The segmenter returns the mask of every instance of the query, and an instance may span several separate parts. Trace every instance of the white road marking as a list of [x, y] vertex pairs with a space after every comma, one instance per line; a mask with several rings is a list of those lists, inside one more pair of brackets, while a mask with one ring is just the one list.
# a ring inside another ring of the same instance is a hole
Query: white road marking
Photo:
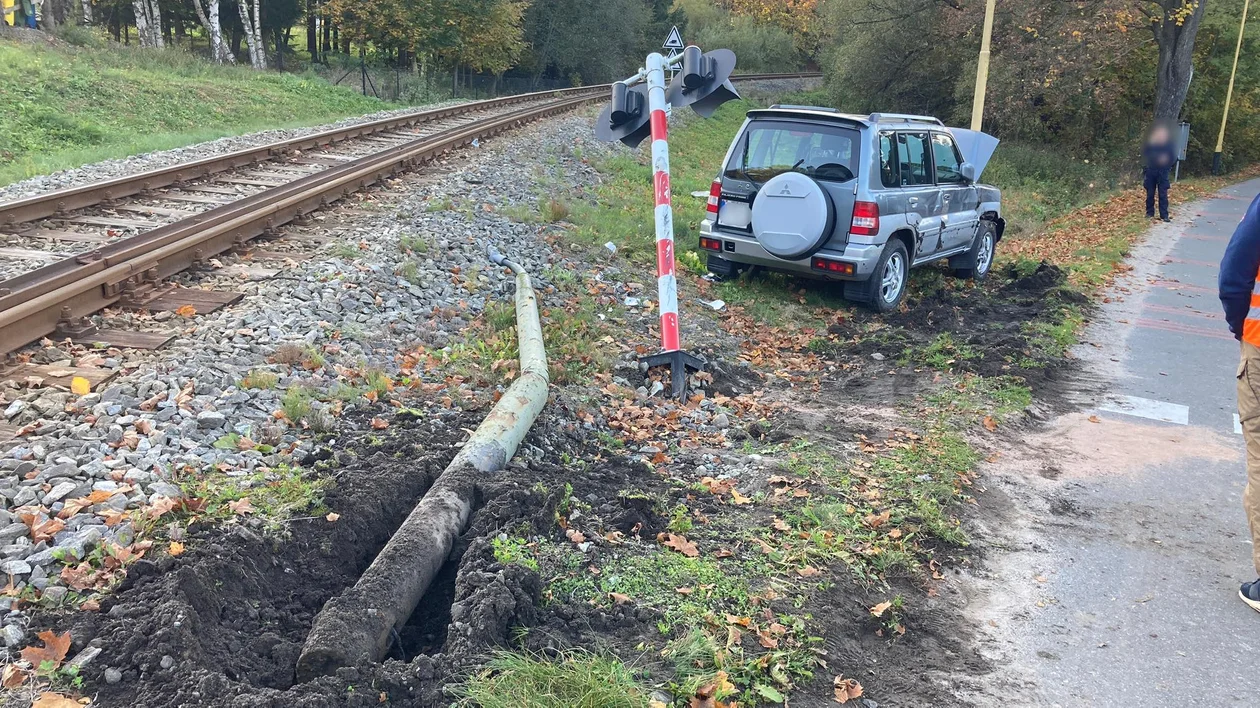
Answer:
[[1243, 434], [1243, 430], [1241, 424], [1240, 417], [1238, 413], [1233, 413], [1234, 429], [1234, 433], [1239, 435]]
[[1099, 407], [1099, 411], [1135, 416], [1165, 422], [1183, 425], [1188, 425], [1189, 406], [1133, 396], [1120, 396]]

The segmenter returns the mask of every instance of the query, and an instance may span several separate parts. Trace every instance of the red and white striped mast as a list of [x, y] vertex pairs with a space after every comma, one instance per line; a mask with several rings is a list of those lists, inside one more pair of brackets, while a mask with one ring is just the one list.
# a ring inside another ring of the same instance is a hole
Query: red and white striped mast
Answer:
[[[640, 359], [650, 367], [668, 365], [671, 370], [672, 394], [680, 398], [685, 397], [688, 370], [701, 370], [705, 361], [682, 350], [680, 340], [677, 283], [674, 250], [674, 234], [669, 165], [668, 114], [670, 107], [690, 106], [707, 118], [720, 103], [738, 96], [727, 80], [735, 65], [735, 55], [728, 50], [717, 50], [706, 55], [694, 46], [687, 46], [682, 53], [668, 57], [653, 52], [647, 56], [645, 67], [632, 77], [613, 85], [612, 100], [596, 124], [596, 136], [604, 140], [620, 140], [633, 147], [650, 133], [655, 203], [655, 232], [657, 248], [658, 292], [661, 336], [661, 352]], [[667, 89], [664, 70], [677, 65], [682, 65], [682, 77]], [[637, 84], [646, 85], [647, 121], [643, 115], [643, 87]], [[649, 132], [643, 133], [645, 121]]]
[[658, 295], [661, 341], [661, 353], [642, 358], [649, 366], [670, 365], [673, 395], [681, 398], [685, 395], [687, 369], [701, 370], [704, 361], [681, 350], [680, 340], [677, 283], [674, 248], [674, 232], [669, 163], [668, 124], [665, 76], [666, 66], [682, 62], [682, 53], [667, 59], [657, 52], [647, 55], [645, 74], [648, 100], [655, 204], [655, 233], [657, 249]]

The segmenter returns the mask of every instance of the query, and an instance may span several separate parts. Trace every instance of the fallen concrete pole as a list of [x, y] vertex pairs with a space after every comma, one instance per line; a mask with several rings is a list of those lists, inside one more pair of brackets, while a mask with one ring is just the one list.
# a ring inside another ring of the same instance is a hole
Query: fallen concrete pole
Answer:
[[455, 539], [465, 529], [471, 514], [477, 476], [503, 469], [543, 408], [548, 394], [548, 370], [536, 298], [528, 275], [521, 266], [506, 259], [491, 247], [490, 259], [516, 273], [516, 315], [521, 373], [353, 587], [329, 601], [317, 616], [297, 664], [297, 679], [305, 681], [363, 661], [381, 661], [387, 652], [396, 629], [406, 623], [451, 552]]

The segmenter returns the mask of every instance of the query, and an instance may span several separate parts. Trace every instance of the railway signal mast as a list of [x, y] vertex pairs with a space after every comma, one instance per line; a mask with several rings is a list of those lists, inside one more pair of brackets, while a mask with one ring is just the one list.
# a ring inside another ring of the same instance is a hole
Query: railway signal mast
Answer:
[[[667, 110], [690, 105], [702, 117], [710, 117], [720, 104], [739, 97], [729, 79], [735, 67], [736, 57], [730, 50], [720, 49], [704, 53], [694, 45], [669, 58], [657, 53], [648, 54], [645, 66], [634, 75], [613, 85], [611, 99], [597, 120], [595, 132], [597, 138], [608, 141], [619, 140], [631, 147], [637, 147], [645, 137], [651, 136], [655, 208], [655, 228], [657, 248], [658, 293], [662, 347], [660, 352], [640, 359], [650, 367], [668, 365], [671, 370], [672, 395], [685, 398], [688, 370], [700, 371], [705, 361], [682, 350], [680, 339], [672, 205], [670, 189]], [[676, 68], [681, 69], [666, 86], [665, 70]], [[676, 27], [665, 43], [667, 48], [676, 35]]]

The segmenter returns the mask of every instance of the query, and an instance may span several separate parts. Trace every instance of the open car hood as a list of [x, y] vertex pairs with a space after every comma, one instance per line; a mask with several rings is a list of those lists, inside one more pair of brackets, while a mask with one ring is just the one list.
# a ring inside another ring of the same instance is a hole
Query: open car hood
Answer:
[[997, 138], [982, 132], [958, 128], [949, 128], [962, 154], [963, 160], [972, 164], [975, 169], [975, 179], [979, 181], [984, 170], [992, 156], [999, 142]]

